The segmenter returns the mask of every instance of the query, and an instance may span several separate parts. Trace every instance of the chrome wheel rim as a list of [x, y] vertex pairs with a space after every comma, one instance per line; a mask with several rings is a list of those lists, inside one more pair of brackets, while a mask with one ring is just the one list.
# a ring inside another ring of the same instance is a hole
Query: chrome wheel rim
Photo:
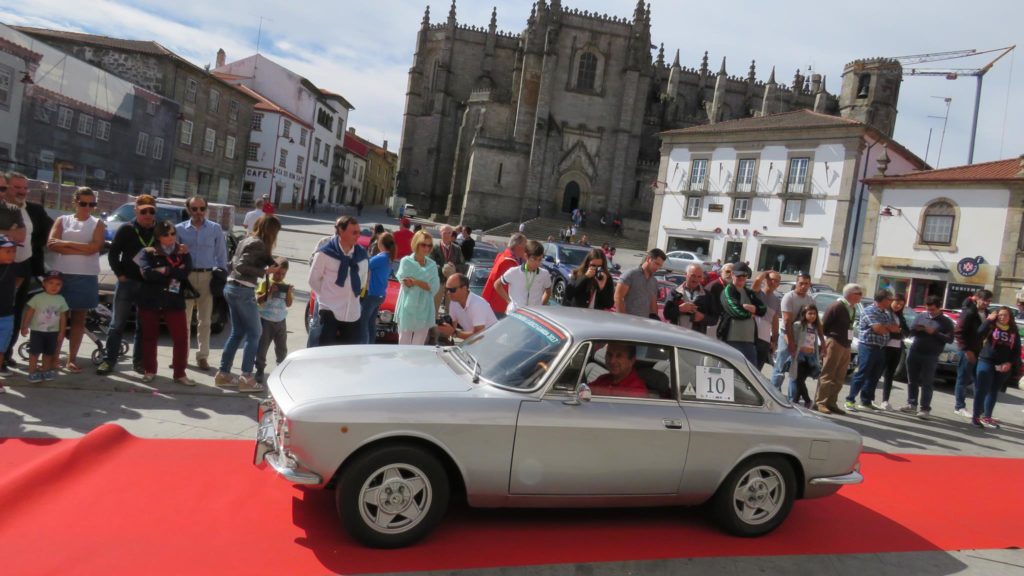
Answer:
[[359, 511], [364, 522], [380, 533], [396, 534], [408, 531], [420, 523], [429, 511], [432, 501], [432, 490], [426, 474], [417, 467], [407, 464], [390, 464], [380, 468], [370, 475], [364, 483], [359, 493]]
[[758, 466], [748, 471], [738, 482], [734, 491], [733, 502], [734, 511], [738, 518], [748, 525], [760, 525], [772, 520], [780, 511], [785, 501], [786, 487], [784, 478], [778, 470], [769, 466]]
[[552, 292], [552, 297], [557, 303], [561, 304], [564, 298], [565, 286], [563, 282], [559, 281], [555, 283]]

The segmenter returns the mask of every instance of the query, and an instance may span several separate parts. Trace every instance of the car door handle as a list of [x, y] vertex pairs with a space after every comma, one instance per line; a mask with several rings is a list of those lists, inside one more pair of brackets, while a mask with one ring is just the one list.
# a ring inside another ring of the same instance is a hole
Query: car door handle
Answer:
[[682, 429], [683, 425], [682, 420], [678, 419], [672, 419], [665, 418], [663, 421], [664, 426], [669, 429]]

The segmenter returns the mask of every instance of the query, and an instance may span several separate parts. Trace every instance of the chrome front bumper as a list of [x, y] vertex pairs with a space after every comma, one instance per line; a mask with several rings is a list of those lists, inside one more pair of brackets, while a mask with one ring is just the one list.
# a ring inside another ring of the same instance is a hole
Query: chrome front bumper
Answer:
[[815, 486], [837, 486], [857, 484], [862, 483], [864, 478], [860, 473], [860, 464], [858, 463], [850, 473], [838, 476], [815, 478], [810, 480], [810, 485]]
[[253, 461], [254, 465], [259, 466], [265, 462], [278, 474], [293, 483], [308, 485], [319, 485], [323, 483], [321, 476], [311, 471], [303, 469], [291, 454], [280, 445], [274, 419], [274, 413], [269, 411], [260, 415], [260, 423], [258, 429]]

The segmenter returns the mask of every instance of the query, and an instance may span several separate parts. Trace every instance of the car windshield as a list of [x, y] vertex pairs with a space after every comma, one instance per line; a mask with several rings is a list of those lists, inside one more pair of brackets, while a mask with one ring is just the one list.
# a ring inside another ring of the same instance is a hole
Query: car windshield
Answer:
[[488, 244], [476, 243], [473, 251], [472, 260], [491, 263], [495, 259], [499, 252], [496, 248]]
[[589, 249], [579, 248], [572, 248], [563, 246], [559, 248], [561, 264], [576, 267], [580, 265], [584, 260], [589, 252]]
[[127, 222], [132, 220], [135, 216], [133, 204], [124, 204], [111, 214], [111, 219], [115, 221], [122, 221]]
[[529, 311], [522, 311], [511, 314], [486, 330], [476, 334], [461, 344], [461, 349], [471, 357], [470, 369], [476, 364], [479, 375], [484, 379], [499, 386], [523, 390], [535, 387], [538, 381], [542, 377], [565, 346], [568, 339], [565, 333]]

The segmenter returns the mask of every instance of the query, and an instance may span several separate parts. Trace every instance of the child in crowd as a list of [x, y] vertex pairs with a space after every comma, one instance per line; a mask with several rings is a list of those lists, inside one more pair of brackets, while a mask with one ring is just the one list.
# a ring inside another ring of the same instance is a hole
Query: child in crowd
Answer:
[[[67, 325], [67, 313], [69, 308], [65, 300], [60, 294], [63, 285], [62, 274], [57, 271], [49, 271], [43, 280], [43, 292], [37, 294], [28, 301], [23, 316], [21, 336], [30, 336], [29, 381], [35, 383], [54, 379], [57, 360]], [[42, 354], [41, 371], [37, 370], [40, 356]]]
[[797, 343], [798, 349], [797, 357], [791, 362], [790, 375], [789, 399], [793, 402], [803, 402], [805, 407], [811, 407], [811, 401], [806, 384], [808, 376], [815, 378], [820, 374], [821, 368], [819, 357], [820, 343], [823, 339], [822, 329], [816, 306], [811, 303], [802, 307], [793, 326], [794, 338]]
[[256, 293], [259, 315], [263, 326], [255, 362], [256, 369], [255, 380], [263, 384], [266, 364], [266, 358], [270, 343], [274, 342], [276, 361], [278, 365], [287, 357], [287, 329], [286, 325], [287, 309], [292, 305], [294, 298], [293, 286], [283, 283], [289, 267], [288, 259], [276, 256], [275, 261], [279, 267], [277, 271], [267, 276], [259, 283]]
[[[16, 250], [19, 244], [10, 240], [4, 235], [0, 235], [0, 365], [4, 360], [4, 353], [14, 334], [15, 327], [14, 322], [15, 300], [17, 271], [16, 266], [12, 265], [16, 256]], [[6, 392], [2, 382], [0, 382], [0, 394]]]

